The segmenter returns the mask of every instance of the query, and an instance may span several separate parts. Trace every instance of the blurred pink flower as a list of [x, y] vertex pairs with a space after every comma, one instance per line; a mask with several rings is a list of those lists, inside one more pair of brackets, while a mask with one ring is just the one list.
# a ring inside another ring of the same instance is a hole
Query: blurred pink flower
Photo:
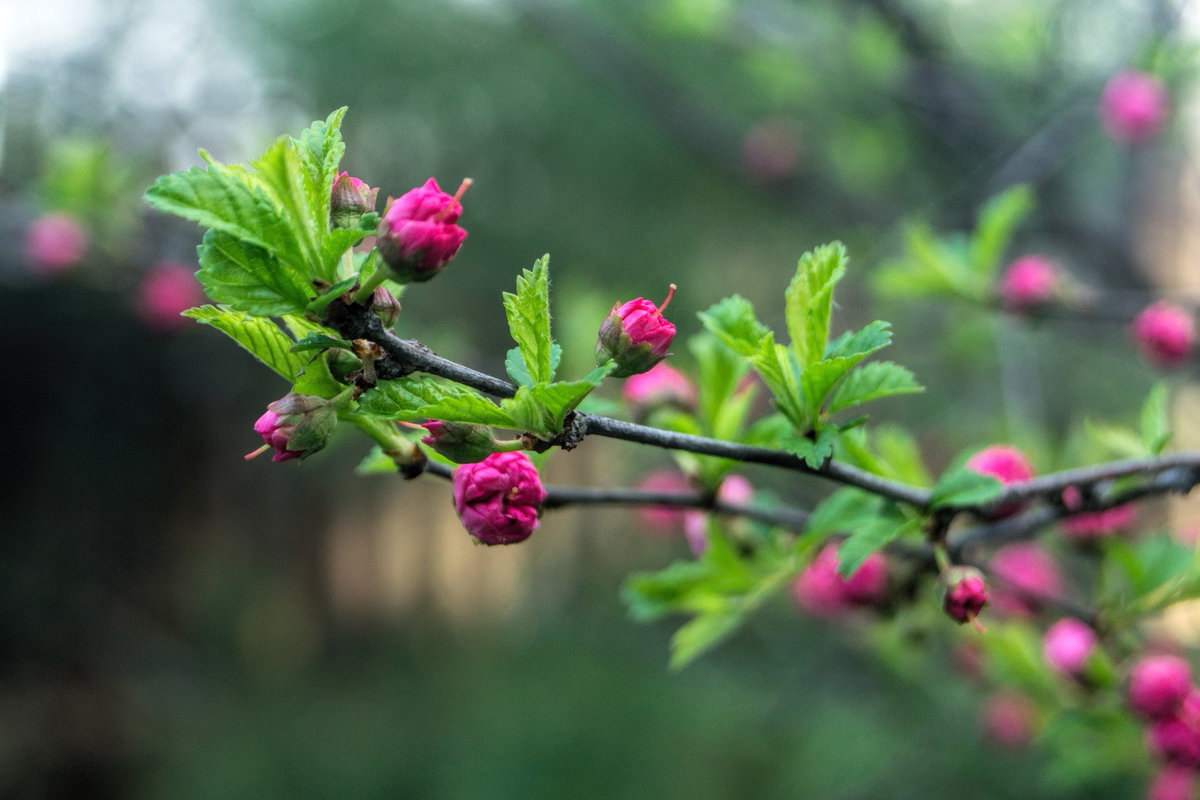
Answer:
[[34, 271], [47, 276], [55, 276], [68, 272], [80, 262], [87, 250], [88, 236], [81, 223], [73, 215], [60, 212], [45, 215], [33, 221], [26, 231], [24, 245], [26, 259]]
[[137, 312], [150, 328], [164, 333], [176, 331], [189, 325], [191, 320], [179, 315], [185, 310], [203, 304], [205, 297], [195, 277], [193, 269], [179, 262], [163, 261], [150, 268], [144, 276], [138, 290], [136, 305]]
[[1112, 138], [1123, 143], [1134, 144], [1142, 142], [1154, 136], [1161, 128], [1166, 117], [1168, 104], [1168, 95], [1162, 83], [1154, 76], [1139, 71], [1126, 71], [1113, 76], [1106, 85], [1101, 96], [1100, 113], [1104, 127]]

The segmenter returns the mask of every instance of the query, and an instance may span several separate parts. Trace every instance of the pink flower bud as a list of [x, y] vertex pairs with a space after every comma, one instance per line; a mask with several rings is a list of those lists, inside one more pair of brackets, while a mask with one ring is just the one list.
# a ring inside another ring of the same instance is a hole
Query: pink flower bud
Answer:
[[980, 718], [983, 729], [988, 738], [1003, 747], [1018, 748], [1028, 745], [1033, 736], [1037, 715], [1036, 709], [1031, 701], [1024, 694], [1013, 691], [1001, 691], [988, 696], [981, 710]]
[[1012, 312], [1023, 312], [1035, 310], [1048, 304], [1053, 298], [1058, 281], [1058, 272], [1054, 264], [1045, 257], [1037, 255], [1028, 255], [1013, 261], [1002, 276], [999, 286], [999, 295], [1004, 306]]
[[441, 191], [434, 179], [430, 178], [422, 187], [416, 188], [389, 202], [384, 212], [378, 232], [377, 247], [393, 278], [401, 283], [427, 281], [441, 271], [460, 248], [467, 234], [464, 229], [455, 224], [463, 210], [459, 200], [471, 182], [465, 179], [454, 197]]
[[646, 372], [630, 376], [623, 385], [622, 394], [627, 403], [637, 411], [643, 411], [651, 408], [669, 405], [677, 405], [685, 408], [695, 406], [697, 390], [690, 380], [665, 362], [660, 362]]
[[487, 545], [516, 543], [525, 540], [537, 527], [541, 506], [548, 497], [536, 469], [524, 452], [494, 453], [477, 463], [462, 465], [455, 470], [453, 480], [455, 509], [468, 533]]
[[1150, 363], [1160, 367], [1173, 367], [1186, 360], [1190, 355], [1195, 342], [1195, 327], [1191, 315], [1183, 309], [1168, 303], [1160, 301], [1143, 310], [1133, 321], [1131, 332], [1139, 352]]
[[973, 622], [988, 602], [988, 593], [986, 584], [981, 573], [976, 568], [961, 566], [949, 568], [942, 576], [942, 582], [944, 587], [943, 608], [950, 617], [960, 624]]
[[[1004, 485], [1021, 482], [1032, 478], [1034, 474], [1033, 469], [1022, 453], [1014, 447], [1006, 445], [993, 445], [980, 450], [965, 462], [965, 468], [979, 473], [997, 478]], [[993, 518], [1000, 518], [1014, 514], [1023, 509], [1023, 504], [1019, 502], [1004, 504], [993, 509], [989, 515]]]
[[676, 332], [675, 326], [662, 316], [676, 289], [673, 283], [667, 297], [661, 307], [657, 307], [650, 301], [640, 298], [615, 306], [601, 326], [596, 347], [596, 363], [601, 366], [611, 361], [617, 365], [611, 375], [620, 378], [646, 372], [665, 357]]
[[1176, 765], [1168, 765], [1157, 774], [1149, 787], [1145, 796], [1145, 800], [1191, 800], [1196, 780], [1196, 771], [1190, 768]]
[[[1117, 533], [1130, 527], [1135, 523], [1137, 515], [1136, 507], [1132, 504], [1127, 504], [1100, 511], [1074, 514], [1062, 520], [1060, 526], [1067, 535], [1079, 541], [1094, 540]], [[1069, 486], [1062, 493], [1064, 506], [1068, 509], [1078, 508], [1083, 502], [1082, 494], [1077, 487]]]
[[1062, 577], [1056, 561], [1044, 548], [1033, 542], [1009, 544], [998, 549], [993, 556], [989, 565], [991, 572], [997, 579], [993, 595], [993, 604], [998, 611], [1015, 616], [1031, 616], [1036, 613], [1042, 598], [1055, 597], [1062, 594]]
[[190, 267], [178, 262], [163, 261], [150, 268], [144, 277], [138, 291], [136, 308], [143, 321], [152, 329], [162, 332], [173, 332], [191, 323], [187, 318], [180, 316], [182, 312], [204, 302], [204, 295]]
[[458, 422], [446, 422], [434, 420], [421, 424], [429, 433], [420, 441], [452, 461], [462, 464], [480, 462], [494, 452], [496, 443], [489, 428], [482, 425]]
[[1147, 731], [1147, 747], [1157, 758], [1172, 764], [1194, 768], [1200, 766], [1200, 694], [1193, 692], [1181, 704], [1175, 715], [1154, 719], [1149, 725]]
[[1105, 129], [1114, 140], [1124, 143], [1133, 144], [1145, 141], [1152, 137], [1161, 129], [1167, 113], [1168, 97], [1165, 87], [1155, 76], [1136, 71], [1127, 71], [1113, 76], [1106, 85], [1101, 96], [1100, 113]]
[[1182, 658], [1168, 655], [1157, 655], [1144, 658], [1136, 664], [1131, 673], [1127, 698], [1132, 709], [1145, 716], [1154, 719], [1168, 717], [1175, 713], [1191, 691], [1191, 672], [1189, 663]]
[[1058, 621], [1047, 630], [1043, 640], [1043, 654], [1050, 667], [1063, 674], [1072, 677], [1080, 676], [1097, 643], [1095, 634], [1091, 627], [1074, 618], [1065, 618]]
[[264, 440], [264, 446], [246, 455], [246, 459], [254, 458], [269, 447], [276, 450], [272, 460], [277, 462], [294, 459], [302, 459], [323, 448], [332, 434], [337, 422], [336, 410], [330, 402], [318, 397], [289, 393], [279, 400], [268, 404], [267, 411], [255, 422], [254, 429]]
[[82, 260], [88, 245], [88, 236], [80, 222], [72, 215], [65, 213], [52, 213], [42, 216], [31, 223], [25, 234], [24, 249], [27, 262], [35, 271], [47, 276], [55, 276], [68, 272]]
[[378, 188], [371, 188], [362, 180], [352, 177], [344, 171], [339, 174], [332, 187], [331, 194], [331, 218], [335, 226], [343, 228], [356, 228], [362, 215], [374, 211], [377, 200]]
[[813, 615], [827, 617], [835, 616], [854, 606], [872, 605], [882, 599], [886, 592], [888, 580], [888, 566], [883, 554], [875, 553], [868, 557], [849, 578], [843, 578], [838, 572], [837, 544], [830, 543], [823, 546], [814, 559], [799, 574], [792, 585], [793, 596], [799, 605]]

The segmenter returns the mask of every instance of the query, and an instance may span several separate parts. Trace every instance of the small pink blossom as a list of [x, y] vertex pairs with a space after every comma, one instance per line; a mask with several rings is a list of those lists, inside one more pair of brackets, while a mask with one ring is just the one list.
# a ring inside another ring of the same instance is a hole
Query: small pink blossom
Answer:
[[596, 364], [602, 365], [611, 361], [616, 365], [611, 374], [615, 377], [622, 378], [646, 372], [666, 356], [676, 332], [676, 327], [662, 315], [674, 294], [674, 283], [661, 307], [641, 297], [623, 304], [615, 305], [600, 327], [596, 349]]
[[694, 384], [680, 372], [664, 362], [660, 362], [646, 372], [630, 376], [625, 382], [622, 388], [622, 396], [630, 406], [636, 409], [643, 409], [674, 404], [686, 407], [693, 406], [696, 401], [697, 391]]
[[1181, 307], [1160, 301], [1144, 309], [1134, 320], [1130, 330], [1140, 354], [1151, 364], [1161, 367], [1174, 367], [1188, 359], [1195, 343], [1196, 334], [1192, 316]]
[[1169, 655], [1155, 655], [1144, 658], [1137, 663], [1131, 672], [1127, 698], [1131, 707], [1140, 714], [1153, 719], [1168, 717], [1175, 713], [1192, 690], [1190, 665], [1185, 659]]
[[24, 245], [26, 260], [35, 271], [49, 277], [67, 273], [82, 260], [88, 245], [87, 233], [77, 218], [69, 214], [60, 212], [45, 215], [33, 221], [26, 231]]
[[816, 616], [831, 617], [842, 613], [854, 606], [867, 606], [879, 601], [886, 593], [888, 578], [888, 567], [885, 559], [879, 552], [870, 555], [849, 578], [843, 578], [838, 572], [837, 544], [830, 543], [823, 546], [814, 559], [801, 571], [792, 584], [792, 593], [795, 600], [803, 609]]
[[1193, 791], [1195, 786], [1197, 774], [1194, 769], [1182, 766], [1168, 765], [1159, 771], [1150, 785], [1145, 796], [1145, 800], [1189, 800], [1194, 797]]
[[1079, 677], [1097, 644], [1096, 636], [1092, 628], [1079, 620], [1072, 618], [1063, 618], [1048, 629], [1043, 639], [1043, 654], [1050, 667], [1063, 674], [1072, 677]]
[[463, 525], [472, 536], [489, 545], [515, 543], [525, 540], [537, 527], [541, 507], [548, 495], [533, 464], [523, 452], [501, 452], [491, 454], [480, 462], [458, 466], [453, 475], [454, 504]]
[[1193, 768], [1200, 767], [1200, 693], [1193, 691], [1184, 700], [1173, 715], [1152, 720], [1148, 726], [1146, 736], [1148, 749], [1158, 758], [1171, 764]]
[[151, 328], [164, 333], [176, 331], [188, 325], [190, 321], [180, 315], [183, 311], [204, 303], [204, 295], [194, 275], [193, 269], [179, 262], [163, 261], [150, 268], [145, 275], [138, 290], [136, 308], [143, 321]]
[[971, 622], [980, 628], [976, 618], [989, 601], [987, 586], [981, 573], [973, 567], [956, 566], [947, 570], [942, 577], [944, 587], [943, 608], [947, 615], [960, 624]]
[[467, 235], [466, 231], [455, 223], [463, 211], [459, 199], [470, 184], [469, 180], [463, 182], [455, 197], [442, 192], [434, 178], [430, 178], [422, 187], [416, 188], [389, 202], [379, 225], [377, 245], [380, 253], [395, 279], [401, 283], [428, 280], [441, 271], [458, 252]]
[[[1017, 448], [1007, 445], [992, 445], [977, 452], [965, 462], [965, 468], [981, 474], [994, 477], [1005, 485], [1026, 481], [1033, 477], [1034, 471], [1027, 459]], [[992, 510], [990, 516], [997, 518], [1011, 515], [1021, 510], [1025, 504], [1018, 502], [1001, 505]]]
[[989, 739], [1004, 747], [1019, 748], [1028, 745], [1033, 736], [1037, 717], [1037, 712], [1032, 702], [1024, 694], [1014, 691], [1001, 691], [992, 694], [986, 700], [980, 711], [980, 719], [984, 732]]
[[1040, 599], [1060, 596], [1063, 591], [1063, 582], [1057, 562], [1051, 554], [1034, 541], [1007, 545], [998, 549], [991, 559], [990, 570], [997, 579], [993, 595], [994, 605], [997, 610], [1015, 616], [1032, 616], [1040, 606]]
[[1018, 312], [1030, 311], [1044, 306], [1052, 300], [1058, 281], [1058, 270], [1051, 260], [1039, 255], [1029, 255], [1017, 259], [1011, 263], [1003, 275], [999, 285], [999, 295], [1004, 306], [1011, 311]]
[[[683, 527], [687, 512], [683, 507], [663, 505], [645, 505], [638, 508], [637, 515], [644, 529], [653, 535], [664, 537], [676, 535]], [[681, 472], [670, 470], [654, 471], [647, 475], [639, 482], [638, 487], [644, 491], [670, 493], [681, 493], [694, 492], [695, 488], [689, 479]]]
[[1168, 94], [1161, 81], [1152, 75], [1135, 71], [1126, 71], [1113, 76], [1106, 85], [1101, 96], [1100, 113], [1105, 129], [1114, 140], [1129, 144], [1141, 143], [1153, 137], [1161, 128], [1165, 120], [1168, 108]]
[[[702, 511], [691, 510], [684, 513], [683, 528], [686, 540], [693, 554], [698, 557], [704, 552], [708, 544], [707, 534], [708, 514]], [[747, 505], [753, 498], [754, 490], [752, 484], [741, 475], [729, 475], [722, 482], [717, 492], [716, 499], [719, 503], [733, 505]]]
[[[1126, 504], [1100, 511], [1073, 514], [1061, 521], [1060, 526], [1065, 533], [1072, 538], [1081, 541], [1097, 539], [1114, 534], [1131, 527], [1136, 522], [1137, 510], [1133, 504]], [[1064, 506], [1069, 510], [1080, 507], [1083, 500], [1081, 491], [1076, 486], [1069, 486], [1062, 493]]]

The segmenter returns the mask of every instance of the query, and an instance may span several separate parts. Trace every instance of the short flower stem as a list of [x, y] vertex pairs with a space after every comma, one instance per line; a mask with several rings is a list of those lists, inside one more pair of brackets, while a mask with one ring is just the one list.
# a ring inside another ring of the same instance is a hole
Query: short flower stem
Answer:
[[353, 301], [358, 304], [364, 305], [368, 304], [374, 294], [376, 288], [382, 284], [387, 277], [387, 273], [382, 264], [376, 264], [376, 268], [365, 284], [362, 284], [352, 297]]

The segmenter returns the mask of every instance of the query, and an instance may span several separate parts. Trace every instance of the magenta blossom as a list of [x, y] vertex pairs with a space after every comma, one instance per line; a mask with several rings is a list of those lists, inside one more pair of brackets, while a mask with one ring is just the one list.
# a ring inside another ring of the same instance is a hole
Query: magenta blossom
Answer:
[[1140, 714], [1153, 719], [1168, 717], [1175, 713], [1192, 690], [1190, 665], [1185, 659], [1169, 655], [1156, 655], [1144, 658], [1137, 663], [1131, 672], [1127, 698], [1131, 707]]
[[460, 248], [467, 234], [464, 229], [455, 224], [463, 211], [459, 200], [471, 183], [469, 179], [464, 180], [456, 194], [451, 196], [441, 191], [434, 179], [430, 178], [422, 187], [416, 188], [389, 202], [384, 212], [378, 231], [377, 246], [394, 279], [401, 283], [418, 282], [428, 280], [441, 271]]
[[1161, 301], [1143, 310], [1133, 321], [1131, 333], [1139, 351], [1146, 360], [1159, 367], [1173, 367], [1184, 361], [1190, 356], [1196, 337], [1194, 322], [1190, 314], [1180, 307]]
[[948, 569], [941, 578], [944, 589], [943, 608], [950, 617], [960, 624], [971, 622], [978, 628], [982, 629], [976, 618], [989, 601], [987, 586], [980, 571], [972, 567], [956, 566]]
[[88, 235], [79, 220], [72, 215], [60, 212], [45, 215], [32, 222], [26, 232], [24, 242], [24, 250], [27, 261], [35, 271], [47, 276], [55, 276], [68, 272], [82, 260], [88, 245]]
[[[1007, 445], [993, 445], [979, 451], [966, 461], [965, 468], [986, 475], [994, 477], [1005, 485], [1022, 482], [1032, 478], [1034, 474], [1033, 468], [1025, 457], [1017, 448]], [[991, 510], [990, 516], [995, 519], [1011, 515], [1023, 509], [1023, 503], [1016, 502], [1003, 504]]]
[[523, 452], [494, 453], [480, 462], [458, 466], [453, 475], [454, 504], [462, 523], [471, 535], [487, 545], [516, 543], [525, 540], [537, 527], [540, 510], [547, 497], [536, 468]]
[[1092, 628], [1081, 621], [1073, 618], [1065, 618], [1058, 621], [1047, 630], [1043, 640], [1043, 655], [1050, 667], [1062, 674], [1072, 677], [1080, 677], [1097, 644], [1096, 636]]
[[993, 598], [995, 609], [1014, 616], [1032, 616], [1041, 604], [1042, 599], [1060, 596], [1063, 592], [1063, 581], [1057, 562], [1050, 553], [1033, 541], [1007, 545], [998, 549], [990, 561], [990, 570], [997, 580]]
[[1150, 723], [1147, 730], [1147, 747], [1155, 756], [1168, 763], [1195, 768], [1200, 766], [1200, 693], [1193, 691], [1185, 698], [1173, 715], [1157, 718]]
[[[1060, 526], [1067, 535], [1078, 541], [1092, 540], [1115, 534], [1132, 526], [1137, 519], [1137, 509], [1132, 503], [1098, 511], [1074, 514], [1062, 520]], [[1063, 504], [1069, 510], [1079, 508], [1083, 501], [1083, 495], [1077, 487], [1069, 486], [1062, 492]]]
[[[708, 546], [707, 530], [708, 514], [701, 511], [692, 510], [684, 513], [683, 526], [685, 538], [694, 556], [700, 556]], [[716, 495], [717, 503], [733, 505], [746, 505], [753, 499], [754, 489], [751, 483], [741, 475], [729, 475], [721, 483]]]
[[276, 450], [272, 460], [277, 462], [294, 459], [303, 459], [324, 447], [337, 423], [336, 409], [327, 399], [292, 392], [269, 404], [266, 412], [255, 422], [254, 429], [263, 439], [265, 443], [262, 447], [246, 455], [247, 460], [254, 458], [270, 447]]
[[176, 331], [189, 324], [189, 320], [181, 315], [182, 311], [204, 303], [204, 295], [190, 267], [178, 262], [164, 261], [152, 266], [144, 277], [138, 290], [136, 307], [139, 315], [150, 328], [164, 333]]
[[1126, 71], [1113, 76], [1106, 85], [1101, 96], [1100, 115], [1105, 128], [1112, 138], [1122, 143], [1133, 144], [1143, 142], [1154, 136], [1161, 128], [1165, 120], [1168, 108], [1168, 95], [1162, 83], [1155, 76], [1135, 71]]
[[868, 557], [849, 578], [843, 578], [838, 572], [837, 544], [830, 543], [823, 546], [814, 559], [801, 571], [792, 584], [792, 595], [800, 606], [813, 615], [827, 617], [835, 616], [855, 606], [865, 606], [872, 605], [882, 599], [886, 592], [888, 580], [888, 569], [886, 559], [878, 552]]
[[1145, 796], [1146, 800], [1191, 800], [1197, 776], [1193, 769], [1181, 766], [1169, 765], [1161, 770], [1155, 777], [1149, 787]]
[[998, 289], [1000, 298], [1005, 308], [1015, 312], [1023, 312], [1035, 310], [1048, 304], [1053, 298], [1058, 281], [1058, 271], [1055, 265], [1047, 258], [1037, 255], [1029, 255], [1017, 259], [1011, 263], [1001, 278]]
[[644, 373], [632, 375], [625, 382], [622, 388], [622, 396], [632, 408], [642, 410], [667, 405], [692, 406], [696, 403], [697, 391], [695, 385], [680, 372], [664, 362], [660, 362]]
[[596, 350], [596, 363], [601, 366], [612, 361], [616, 365], [611, 375], [622, 378], [648, 371], [666, 356], [676, 332], [675, 326], [661, 315], [673, 296], [676, 287], [673, 283], [661, 307], [655, 306], [652, 302], [640, 297], [621, 305], [615, 305], [600, 327]]

